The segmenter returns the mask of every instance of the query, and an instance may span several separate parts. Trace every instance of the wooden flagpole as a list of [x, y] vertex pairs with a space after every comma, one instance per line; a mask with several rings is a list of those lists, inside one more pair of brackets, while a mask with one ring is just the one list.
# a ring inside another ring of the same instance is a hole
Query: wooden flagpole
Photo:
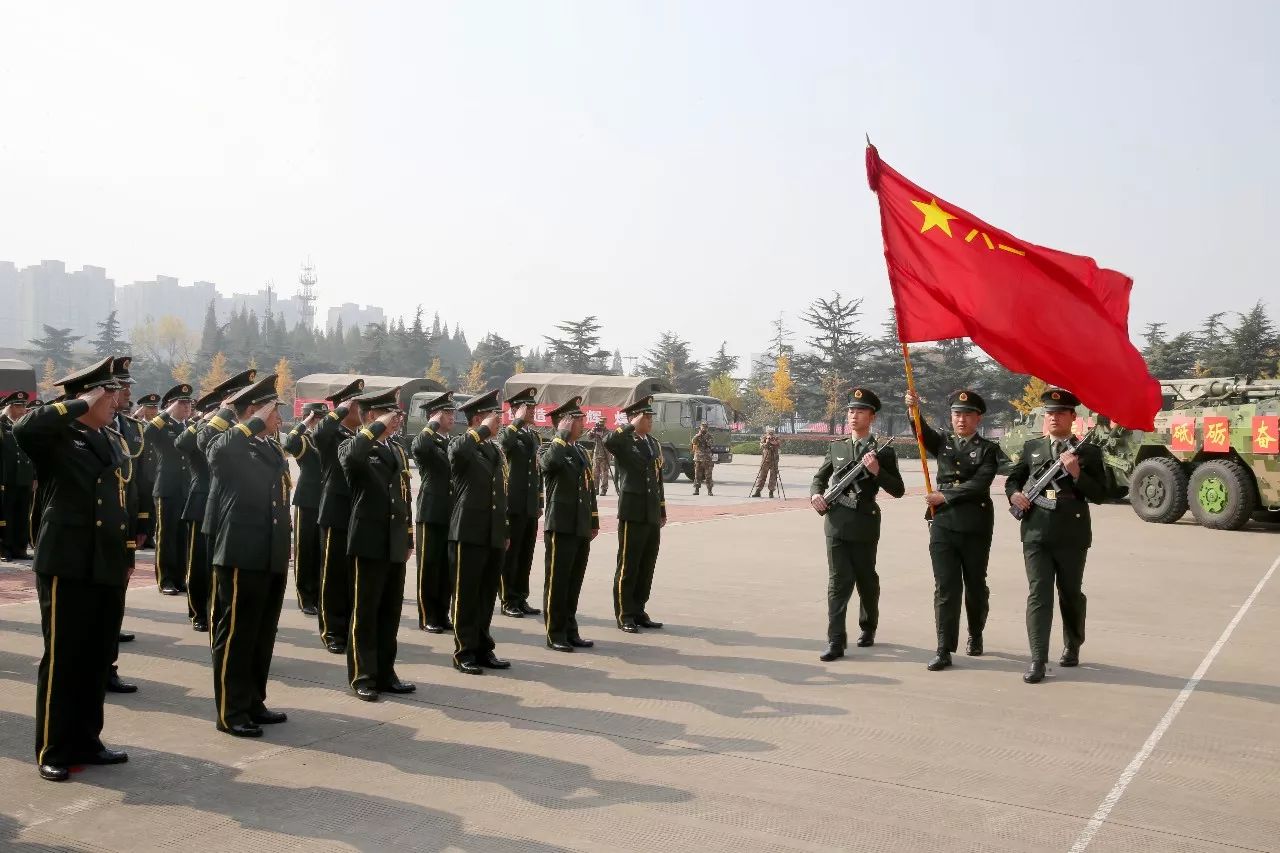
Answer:
[[[920, 414], [918, 405], [911, 405], [910, 412], [915, 430], [926, 490], [926, 493], [933, 492], [923, 437]], [[907, 343], [903, 342], [901, 346], [908, 389], [914, 398], [916, 395], [913, 370]], [[929, 512], [931, 519], [933, 515], [933, 508], [929, 507]]]

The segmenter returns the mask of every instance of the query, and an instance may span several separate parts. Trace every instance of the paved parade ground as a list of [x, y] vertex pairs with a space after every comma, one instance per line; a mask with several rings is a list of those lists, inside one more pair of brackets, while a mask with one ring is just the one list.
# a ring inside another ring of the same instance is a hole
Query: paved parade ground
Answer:
[[[957, 657], [949, 672], [925, 671], [935, 645], [920, 474], [906, 461], [908, 497], [884, 502], [881, 622], [877, 645], [824, 665], [826, 567], [820, 521], [804, 503], [816, 459], [784, 458], [788, 502], [746, 499], [756, 457], [716, 467], [717, 495], [694, 497], [688, 480], [667, 487], [672, 522], [664, 533], [650, 614], [668, 627], [631, 637], [613, 628], [609, 596], [616, 544], [613, 495], [602, 500], [606, 529], [593, 549], [579, 620], [596, 649], [566, 655], [545, 649], [541, 620], [494, 617], [498, 653], [514, 662], [511, 671], [469, 678], [449, 667], [452, 638], [421, 633], [407, 604], [400, 633], [400, 676], [417, 683], [418, 693], [366, 705], [344, 689], [344, 660], [327, 653], [289, 593], [281, 623], [268, 704], [291, 717], [258, 740], [238, 740], [214, 731], [208, 636], [190, 631], [184, 598], [161, 597], [152, 583], [131, 589], [124, 627], [138, 638], [122, 648], [121, 676], [142, 688], [135, 695], [109, 696], [104, 742], [130, 752], [127, 766], [85, 768], [64, 785], [40, 781], [33, 762], [34, 681], [41, 646], [38, 614], [25, 566], [0, 566], [0, 849], [7, 851], [550, 850], [1204, 851], [1280, 850], [1280, 573], [1280, 525], [1253, 525], [1242, 533], [1144, 524], [1122, 503], [1095, 510], [1095, 542], [1086, 572], [1088, 635], [1079, 669], [1056, 668], [1041, 686], [1025, 686], [1024, 574], [1015, 521], [1000, 512], [991, 564], [992, 607], [984, 658]], [[1061, 649], [1056, 614], [1052, 659]]]

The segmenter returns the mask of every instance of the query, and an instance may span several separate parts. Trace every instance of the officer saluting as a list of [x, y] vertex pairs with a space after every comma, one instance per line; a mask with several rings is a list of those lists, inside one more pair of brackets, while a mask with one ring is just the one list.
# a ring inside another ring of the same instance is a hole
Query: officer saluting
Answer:
[[454, 629], [448, 616], [453, 584], [449, 566], [449, 550], [448, 543], [451, 508], [451, 472], [448, 455], [449, 437], [454, 426], [456, 407], [449, 390], [425, 401], [420, 407], [428, 415], [428, 424], [414, 440], [411, 451], [419, 470], [421, 480], [416, 509], [417, 527], [416, 552], [417, 566], [416, 593], [419, 627], [428, 632], [438, 634]]
[[217, 730], [241, 737], [261, 737], [261, 725], [286, 722], [286, 714], [269, 710], [265, 704], [267, 683], [287, 579], [290, 545], [290, 524], [287, 463], [280, 448], [267, 438], [279, 433], [280, 419], [274, 373], [234, 395], [206, 428], [217, 433], [207, 444], [211, 478], [210, 492], [219, 504], [209, 509], [216, 521], [210, 542], [213, 569], [212, 598], [212, 651]]
[[322, 554], [318, 514], [323, 484], [323, 467], [309, 431], [329, 412], [325, 403], [310, 403], [303, 407], [304, 418], [291, 429], [283, 443], [283, 449], [297, 462], [299, 473], [292, 501], [294, 508], [294, 572], [298, 606], [305, 615], [317, 616]]
[[[828, 598], [828, 646], [819, 659], [829, 662], [843, 656], [847, 645], [846, 616], [848, 604], [856, 587], [860, 603], [858, 647], [873, 646], [878, 625], [879, 579], [876, 566], [881, 517], [875, 495], [882, 489], [896, 499], [904, 494], [905, 488], [898, 469], [896, 454], [891, 446], [878, 447], [869, 429], [882, 405], [877, 395], [868, 388], [854, 388], [848, 408], [847, 424], [851, 437], [830, 445], [825, 459], [812, 480], [809, 500], [816, 511], [825, 515], [825, 529], [829, 569]], [[850, 463], [865, 465], [861, 477], [830, 505], [822, 498], [832, 476]]]
[[339, 448], [340, 461], [351, 489], [352, 510], [346, 547], [353, 564], [353, 609], [347, 649], [348, 680], [356, 695], [364, 701], [377, 701], [380, 691], [401, 694], [414, 692], [415, 685], [401, 681], [394, 672], [399, 624], [404, 595], [405, 567], [412, 544], [411, 486], [407, 455], [393, 439], [405, 417], [398, 404], [399, 388], [357, 397], [354, 402], [359, 405], [365, 426]]
[[30, 398], [28, 392], [20, 390], [6, 395], [0, 402], [0, 464], [3, 488], [0, 498], [0, 517], [3, 521], [3, 528], [0, 532], [0, 554], [6, 559], [24, 560], [30, 558], [28, 553], [34, 473], [31, 461], [19, 446], [13, 435], [13, 425], [25, 415]]
[[557, 425], [558, 433], [543, 455], [540, 464], [547, 488], [547, 512], [545, 524], [545, 562], [544, 607], [548, 648], [563, 652], [573, 652], [575, 648], [590, 648], [594, 643], [581, 637], [576, 618], [577, 607], [592, 542], [599, 532], [599, 519], [591, 460], [578, 443], [584, 428], [585, 412], [580, 408], [582, 397], [575, 397], [549, 413], [550, 421]]
[[181, 383], [166, 391], [161, 400], [162, 410], [144, 429], [144, 439], [156, 450], [158, 462], [153, 493], [156, 513], [155, 524], [155, 571], [160, 593], [167, 595], [178, 595], [184, 586], [185, 551], [182, 534], [181, 514], [190, 477], [188, 458], [175, 444], [192, 412], [193, 388], [188, 383]]
[[114, 415], [119, 384], [112, 374], [112, 357], [53, 383], [64, 387], [67, 399], [29, 412], [14, 427], [15, 440], [32, 460], [46, 505], [41, 517], [41, 534], [33, 565], [40, 607], [44, 649], [38, 672], [36, 707], [36, 753], [40, 776], [51, 781], [65, 781], [73, 764], [118, 764], [127, 761], [126, 753], [105, 748], [101, 741], [106, 673], [116, 646], [127, 581], [132, 570], [131, 527], [123, 482], [128, 464], [119, 436], [106, 429]]
[[[154, 447], [147, 443], [144, 434], [142, 454], [137, 461], [138, 469], [135, 475], [138, 488], [138, 527], [137, 532], [142, 539], [141, 547], [149, 547], [153, 546], [155, 508], [153, 492], [158, 458]], [[150, 393], [138, 398], [133, 416], [138, 422], [141, 430], [145, 431], [146, 425], [157, 415], [161, 399], [160, 394]]]
[[502, 611], [505, 616], [520, 618], [526, 615], [537, 615], [540, 611], [528, 604], [531, 570], [537, 538], [538, 523], [543, 511], [543, 485], [538, 462], [539, 438], [529, 427], [537, 397], [537, 389], [530, 386], [507, 400], [513, 422], [500, 431], [500, 444], [508, 465], [508, 495], [507, 508], [510, 545], [506, 553], [500, 584]]
[[614, 582], [614, 611], [619, 629], [629, 633], [638, 633], [640, 627], [656, 629], [663, 626], [649, 617], [646, 607], [649, 598], [660, 545], [660, 532], [666, 521], [665, 494], [661, 475], [662, 450], [650, 434], [653, 421], [652, 395], [634, 401], [622, 410], [630, 422], [614, 430], [605, 441], [605, 446], [614, 457], [618, 478], [619, 547]]
[[347, 646], [353, 597], [353, 575], [345, 546], [351, 514], [350, 489], [339, 462], [338, 451], [341, 444], [354, 436], [361, 423], [359, 408], [349, 401], [364, 391], [364, 379], [357, 379], [326, 399], [335, 407], [320, 422], [313, 435], [313, 441], [322, 465], [323, 483], [318, 520], [322, 537], [322, 555], [319, 608], [319, 624], [322, 641], [330, 653], [345, 654]]
[[[1009, 472], [1005, 489], [1011, 505], [1024, 512], [1020, 529], [1029, 588], [1026, 619], [1032, 661], [1022, 679], [1034, 685], [1045, 677], [1053, 610], [1054, 586], [1059, 590], [1065, 649], [1059, 662], [1062, 667], [1073, 667], [1079, 664], [1079, 649], [1085, 638], [1086, 597], [1082, 591], [1083, 573], [1091, 538], [1091, 522], [1088, 502], [1100, 503], [1106, 498], [1105, 477], [1101, 452], [1095, 444], [1081, 444], [1072, 451], [1069, 445], [1079, 400], [1068, 391], [1052, 388], [1042, 394], [1048, 436], [1027, 441], [1017, 463]], [[1029, 481], [1060, 460], [1064, 470], [1044, 495], [1057, 501], [1051, 510], [1031, 503], [1023, 491]]]
[[506, 464], [501, 450], [491, 439], [499, 430], [501, 405], [498, 401], [498, 389], [470, 398], [458, 408], [468, 417], [469, 428], [465, 434], [452, 438], [449, 449], [453, 496], [449, 533], [449, 549], [454, 577], [453, 616], [455, 644], [454, 667], [465, 674], [480, 675], [484, 668], [507, 669], [511, 663], [496, 657], [490, 628], [505, 552], [509, 543], [506, 507]]
[[[950, 399], [951, 431], [939, 431], [927, 424], [921, 411], [921, 432], [926, 451], [937, 459], [937, 490], [925, 495], [932, 517], [929, 534], [929, 549], [935, 581], [934, 600], [937, 652], [926, 668], [935, 672], [951, 666], [951, 654], [957, 650], [962, 599], [968, 619], [967, 655], [976, 656], [983, 654], [983, 632], [989, 608], [989, 592], [986, 580], [994, 520], [990, 488], [1002, 456], [998, 445], [976, 434], [987, 405], [981, 396], [968, 388], [954, 393]], [[908, 407], [919, 405], [919, 397], [909, 391], [904, 399]]]

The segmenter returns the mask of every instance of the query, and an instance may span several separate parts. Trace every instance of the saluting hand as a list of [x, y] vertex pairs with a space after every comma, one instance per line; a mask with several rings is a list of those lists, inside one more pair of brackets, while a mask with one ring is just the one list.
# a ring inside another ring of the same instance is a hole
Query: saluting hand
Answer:
[[487, 427], [492, 435], [496, 435], [501, 426], [501, 413], [495, 411], [483, 420], [482, 425]]

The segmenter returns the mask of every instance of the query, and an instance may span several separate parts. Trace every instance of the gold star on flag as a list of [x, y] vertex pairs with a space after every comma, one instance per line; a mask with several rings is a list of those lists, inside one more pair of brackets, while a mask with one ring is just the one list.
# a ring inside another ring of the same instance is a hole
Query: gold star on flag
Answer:
[[958, 218], [939, 207], [935, 198], [928, 203], [913, 200], [912, 203], [924, 216], [920, 231], [923, 235], [932, 228], [937, 227], [949, 237], [953, 235], [948, 221]]

